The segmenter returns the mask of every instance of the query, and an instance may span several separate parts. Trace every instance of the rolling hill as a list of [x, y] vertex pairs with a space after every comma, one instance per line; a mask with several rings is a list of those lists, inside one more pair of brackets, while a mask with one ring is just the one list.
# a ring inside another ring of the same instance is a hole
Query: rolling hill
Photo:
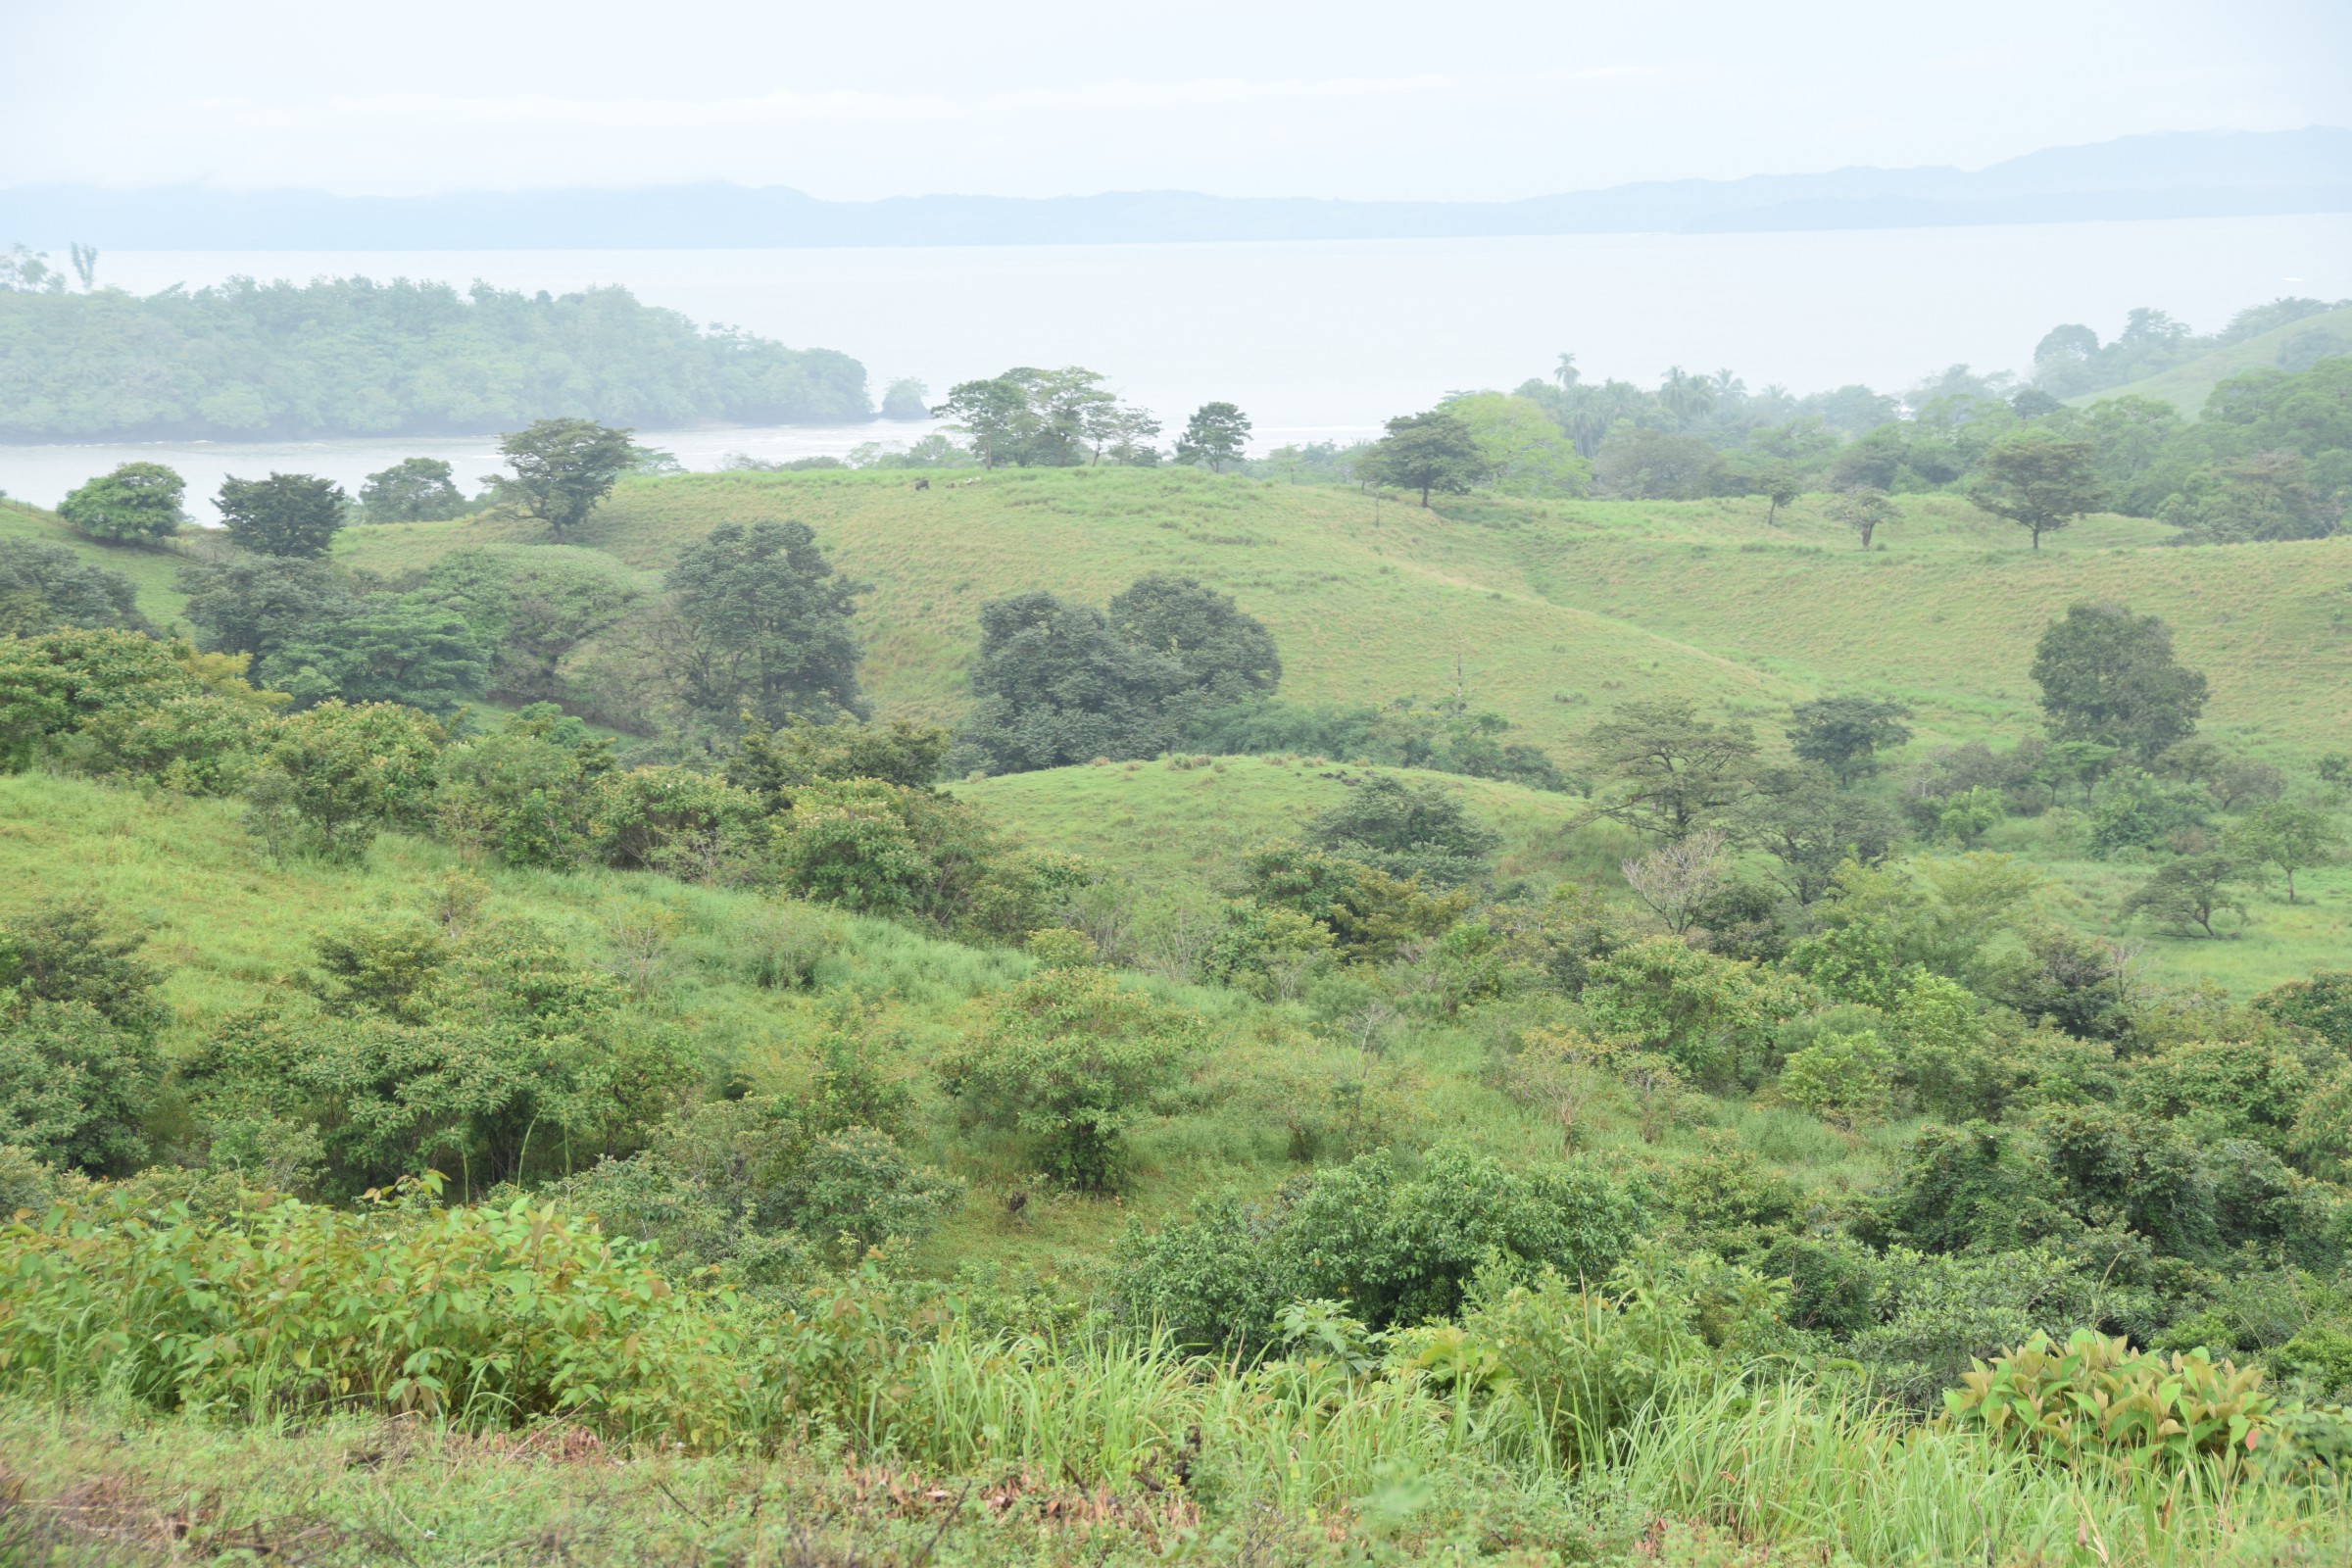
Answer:
[[2146, 396], [2173, 404], [2186, 419], [2197, 418], [2213, 389], [2223, 380], [2250, 369], [2279, 368], [2281, 353], [2308, 334], [2321, 333], [2334, 342], [2333, 354], [2352, 349], [2352, 306], [2308, 317], [2216, 350], [2143, 379], [2067, 399], [2077, 407], [2129, 396]]

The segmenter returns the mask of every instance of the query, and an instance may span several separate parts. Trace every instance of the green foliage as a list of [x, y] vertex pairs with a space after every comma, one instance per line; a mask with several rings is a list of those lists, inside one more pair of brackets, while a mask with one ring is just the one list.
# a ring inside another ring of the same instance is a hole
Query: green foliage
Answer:
[[276, 721], [270, 731], [261, 765], [247, 785], [249, 823], [276, 855], [310, 852], [329, 860], [350, 861], [361, 858], [378, 830], [386, 826], [415, 826], [422, 822], [438, 782], [443, 730], [432, 718], [412, 709], [381, 703], [354, 706], [333, 699]]
[[1960, 1427], [1982, 1429], [1992, 1441], [2073, 1460], [2091, 1457], [2133, 1468], [2179, 1470], [2203, 1460], [2278, 1462], [2286, 1457], [2279, 1400], [2263, 1390], [2261, 1370], [2214, 1360], [2203, 1348], [2165, 1357], [2132, 1350], [2125, 1340], [2079, 1329], [2061, 1351], [2041, 1335], [1962, 1376], [1960, 1387], [1945, 1394], [1946, 1416]]
[[1416, 939], [1439, 935], [1457, 919], [1469, 906], [1469, 895], [1458, 890], [1443, 895], [1428, 894], [1413, 880], [1400, 880], [1376, 867], [1348, 858], [1289, 844], [1274, 844], [1254, 850], [1245, 858], [1243, 890], [1260, 905], [1290, 909], [1327, 928], [1342, 955], [1352, 960], [1386, 962]]
[[1679, 432], [1620, 423], [1600, 442], [1594, 455], [1594, 475], [1606, 494], [1622, 497], [1662, 500], [1691, 500], [1716, 493], [1728, 480], [1724, 459], [1703, 438]]
[[726, 721], [747, 713], [770, 725], [799, 716], [829, 718], [840, 711], [862, 716], [866, 706], [857, 686], [858, 644], [850, 628], [857, 587], [837, 575], [806, 524], [762, 521], [746, 528], [726, 523], [681, 554], [665, 579], [687, 639], [681, 673], [687, 705], [705, 716]]
[[369, 598], [339, 618], [303, 625], [262, 661], [262, 677], [307, 704], [334, 697], [351, 704], [399, 703], [444, 716], [483, 691], [492, 666], [487, 641], [459, 613], [414, 596]]
[[349, 497], [332, 481], [310, 475], [273, 472], [264, 480], [225, 479], [216, 500], [230, 542], [250, 554], [284, 559], [313, 559], [325, 555], [344, 521]]
[[799, 895], [865, 912], [924, 917], [946, 923], [961, 912], [999, 849], [979, 813], [947, 796], [867, 778], [811, 784], [796, 791], [790, 808], [776, 821], [773, 844], [776, 866], [786, 886]]
[[1827, 1035], [1813, 1045], [1791, 1054], [1784, 1063], [1779, 1083], [1780, 1094], [1788, 1102], [1847, 1127], [1883, 1116], [1888, 1107], [1895, 1079], [1896, 1057], [1875, 1031], [1866, 1029], [1849, 1035]]
[[153, 541], [175, 534], [186, 519], [182, 508], [185, 481], [171, 467], [151, 462], [130, 462], [90, 480], [66, 496], [58, 508], [59, 515], [71, 526], [88, 538], [134, 543]]
[[2339, 507], [2331, 506], [2311, 481], [2308, 462], [2294, 452], [2262, 452], [2226, 465], [2203, 466], [2189, 473], [2181, 490], [2165, 498], [2155, 514], [2198, 542], [2221, 544], [2325, 538], [2337, 528]]
[[1657, 936], [1633, 944], [1590, 963], [1583, 1001], [1596, 1028], [1626, 1039], [1635, 1049], [1662, 1054], [1682, 1071], [1704, 1083], [1725, 1087], [1756, 1071], [1773, 1026], [1805, 1010], [1810, 999], [1804, 986], [1771, 970], [1700, 951], [1673, 937]]
[[1157, 1324], [1183, 1344], [1204, 1347], [1262, 1347], [1272, 1338], [1277, 1314], [1291, 1300], [1312, 1298], [1340, 1300], [1364, 1321], [1381, 1327], [1424, 1322], [1457, 1310], [1481, 1270], [1492, 1270], [1497, 1287], [1537, 1278], [1546, 1267], [1572, 1278], [1605, 1275], [1641, 1231], [1644, 1208], [1636, 1194], [1582, 1161], [1516, 1171], [1458, 1148], [1441, 1146], [1408, 1175], [1385, 1153], [1370, 1153], [1319, 1174], [1267, 1208], [1250, 1208], [1228, 1194], [1152, 1233], [1133, 1228], [1119, 1245], [1113, 1293], [1130, 1319]]
[[514, 472], [512, 478], [500, 476], [493, 480], [494, 497], [546, 526], [558, 542], [578, 528], [623, 474], [635, 466], [641, 455], [628, 428], [612, 428], [585, 417], [535, 418], [526, 428], [503, 435], [499, 450]]
[[1103, 1192], [1115, 1185], [1124, 1162], [1127, 1131], [1145, 1114], [1164, 1102], [1202, 1047], [1200, 1025], [1190, 1013], [1157, 1003], [1100, 969], [1047, 969], [1009, 992], [998, 1004], [984, 1028], [941, 1061], [941, 1080], [968, 1122], [1019, 1133], [1030, 1141], [1038, 1167], [1082, 1192]]
[[2329, 970], [2313, 974], [2309, 979], [2287, 982], [2253, 999], [2252, 1007], [2287, 1025], [2303, 1029], [2347, 1052], [2352, 1052], [2352, 970]]
[[778, 731], [754, 717], [746, 723], [736, 755], [727, 761], [728, 781], [754, 795], [769, 810], [787, 808], [796, 790], [819, 782], [869, 779], [910, 789], [927, 789], [936, 784], [951, 743], [947, 730], [899, 718], [885, 725], [843, 718], [825, 724], [798, 717]]
[[1387, 435], [1356, 459], [1356, 471], [1362, 479], [1419, 493], [1422, 506], [1427, 508], [1431, 494], [1463, 494], [1491, 475], [1491, 459], [1472, 425], [1447, 408], [1393, 418], [1386, 422]]
[[1362, 779], [1341, 803], [1308, 823], [1303, 834], [1307, 844], [1326, 853], [1370, 866], [1400, 880], [1421, 879], [1436, 887], [1452, 887], [1479, 878], [1501, 837], [1467, 811], [1454, 795], [1437, 783], [1410, 785], [1389, 774], [1371, 774]]
[[1905, 704], [1876, 698], [1845, 696], [1819, 699], [1794, 705], [1787, 734], [1796, 758], [1828, 767], [1843, 784], [1878, 771], [1877, 752], [1901, 746], [1911, 740], [1912, 730], [1902, 721], [1912, 715]]
[[451, 465], [446, 461], [419, 457], [407, 459], [366, 477], [358, 497], [365, 520], [370, 523], [442, 520], [463, 515], [468, 507], [454, 482]]
[[2193, 927], [2208, 939], [2220, 936], [2213, 922], [2222, 912], [2235, 910], [2242, 926], [2246, 915], [2243, 902], [2232, 891], [2243, 881], [2239, 863], [2225, 854], [2184, 855], [2164, 864], [2124, 902], [2118, 917], [2126, 920], [2144, 915], [2182, 933]]
[[244, 278], [217, 287], [138, 297], [119, 291], [0, 294], [0, 437], [28, 442], [179, 438], [237, 440], [497, 432], [556, 413], [666, 428], [706, 418], [758, 423], [866, 418], [863, 368], [828, 350], [795, 350], [736, 331], [702, 333], [683, 314], [641, 305], [624, 288], [604, 287], [559, 296], [353, 277], [263, 284]]
[[[456, 611], [494, 651], [486, 688], [493, 695], [525, 702], [553, 701], [576, 694], [564, 672], [564, 662], [581, 644], [618, 621], [645, 597], [629, 573], [607, 556], [548, 546], [480, 546], [456, 551], [437, 560], [413, 599]], [[607, 700], [607, 694], [577, 693]]]
[[2171, 630], [2154, 615], [2138, 616], [2116, 605], [2077, 604], [2045, 630], [2036, 647], [2032, 670], [2054, 740], [2094, 742], [2123, 748], [2149, 761], [2193, 731], [2208, 695], [2205, 676], [2181, 666], [2174, 656]]
[[1184, 714], [1272, 690], [1281, 673], [1280, 661], [1262, 624], [1194, 579], [1153, 576], [1143, 578], [1111, 601], [1107, 613], [1038, 592], [989, 603], [981, 611], [982, 643], [971, 680], [976, 701], [959, 738], [962, 758], [993, 772], [1019, 771], [1103, 758], [1117, 760], [1154, 756], [1173, 743]]
[[1582, 496], [1589, 490], [1592, 470], [1536, 401], [1523, 397], [1480, 393], [1449, 397], [1441, 408], [1468, 427], [1479, 452], [1486, 482], [1498, 495], [1531, 497]]
[[1984, 451], [1978, 478], [1969, 486], [1969, 498], [1979, 509], [2005, 518], [2027, 529], [2036, 552], [2042, 535], [2066, 528], [2082, 514], [2099, 509], [2106, 497], [2093, 465], [2093, 449], [2087, 441], [2068, 440], [2029, 428], [2003, 437]]
[[1189, 418], [1173, 452], [1177, 463], [1208, 466], [1212, 472], [1221, 472], [1225, 466], [1241, 461], [1251, 430], [1250, 420], [1232, 402], [1212, 402], [1201, 405]]
[[144, 629], [145, 622], [136, 606], [136, 586], [120, 573], [87, 563], [68, 549], [30, 539], [0, 538], [0, 636], [32, 637], [72, 627]]
[[121, 1027], [87, 1003], [19, 999], [0, 1006], [0, 1144], [19, 1146], [51, 1164], [93, 1171], [128, 1172], [145, 1163], [150, 1153], [143, 1123], [162, 1080], [163, 1063], [150, 1039]]
[[163, 645], [140, 633], [117, 629], [63, 630], [35, 637], [10, 637], [0, 641], [0, 768], [14, 771], [30, 765], [42, 752], [98, 715], [118, 708], [144, 709], [202, 689]]
[[1702, 719], [1694, 704], [1681, 698], [1624, 703], [1586, 736], [1585, 754], [1592, 770], [1614, 787], [1594, 797], [1592, 810], [1673, 843], [1713, 823], [1722, 810], [1743, 798], [1752, 786], [1758, 748], [1748, 727], [1742, 722]]

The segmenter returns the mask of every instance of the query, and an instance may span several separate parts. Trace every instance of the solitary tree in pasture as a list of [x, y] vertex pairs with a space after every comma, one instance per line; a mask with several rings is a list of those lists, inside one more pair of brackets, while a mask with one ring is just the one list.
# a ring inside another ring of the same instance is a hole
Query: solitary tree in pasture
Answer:
[[2080, 516], [2100, 507], [2104, 493], [2094, 464], [2094, 449], [2088, 441], [2054, 438], [2039, 431], [2023, 431], [2003, 438], [1985, 450], [1980, 474], [1968, 491], [1971, 501], [1983, 511], [2011, 520], [2029, 531], [2035, 552], [2043, 535], [2064, 529]]
[[1796, 757], [1829, 768], [1842, 784], [1875, 771], [1877, 751], [1902, 745], [1911, 739], [1912, 731], [1903, 721], [1911, 712], [1904, 705], [1887, 700], [1857, 696], [1837, 696], [1794, 705], [1787, 734]]
[[2338, 858], [2346, 843], [2342, 826], [2333, 812], [2315, 805], [2274, 799], [2256, 808], [2230, 837], [2231, 845], [2251, 864], [2277, 866], [2283, 874], [2288, 903], [2299, 902], [2294, 880], [2296, 872]]
[[1831, 502], [1828, 509], [1831, 515], [1857, 534], [1860, 548], [1870, 550], [1877, 528], [1896, 518], [1897, 511], [1888, 496], [1880, 490], [1866, 486], [1853, 486], [1840, 491]]
[[1685, 699], [1669, 698], [1623, 704], [1587, 735], [1584, 749], [1591, 765], [1615, 788], [1597, 795], [1592, 813], [1611, 817], [1672, 843], [1714, 823], [1721, 811], [1745, 797], [1753, 788], [1758, 746], [1745, 724], [1700, 718], [1694, 704]]
[[1250, 421], [1235, 404], [1220, 401], [1204, 404], [1194, 413], [1175, 446], [1175, 457], [1181, 463], [1209, 466], [1213, 472], [1221, 472], [1224, 466], [1241, 461], [1252, 427]]
[[410, 458], [368, 476], [361, 488], [359, 498], [367, 522], [385, 522], [439, 520], [460, 516], [466, 512], [466, 501], [454, 482], [451, 465], [446, 461], [418, 457]]
[[1358, 472], [1373, 480], [1419, 492], [1425, 509], [1432, 493], [1464, 494], [1488, 472], [1488, 463], [1474, 430], [1462, 419], [1445, 410], [1392, 418], [1387, 423], [1388, 435], [1359, 460]]
[[630, 429], [609, 427], [581, 417], [536, 420], [524, 430], [505, 435], [499, 448], [514, 471], [514, 477], [492, 476], [489, 480], [501, 500], [514, 504], [524, 514], [545, 523], [559, 542], [580, 525], [639, 457]]
[[2041, 690], [2046, 721], [2053, 740], [2094, 742], [2127, 750], [2148, 762], [2192, 732], [2207, 699], [2207, 682], [2202, 673], [2182, 666], [2174, 655], [2171, 631], [2159, 617], [2134, 615], [2125, 607], [2109, 604], [2079, 604], [2044, 629], [2030, 673]]

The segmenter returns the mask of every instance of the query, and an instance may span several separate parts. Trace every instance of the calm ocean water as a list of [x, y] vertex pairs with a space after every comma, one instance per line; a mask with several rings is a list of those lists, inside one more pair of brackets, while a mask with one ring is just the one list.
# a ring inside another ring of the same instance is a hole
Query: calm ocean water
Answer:
[[[2019, 369], [2051, 324], [2081, 320], [2111, 336], [2130, 307], [2152, 304], [2207, 331], [2243, 306], [2286, 294], [2352, 297], [2352, 215], [1790, 234], [1616, 235], [1460, 240], [871, 250], [305, 253], [108, 253], [99, 279], [140, 292], [229, 277], [401, 276], [564, 291], [595, 283], [623, 283], [647, 301], [803, 346], [838, 347], [865, 363], [875, 391], [902, 374], [944, 387], [1015, 365], [1087, 365], [1173, 423], [1207, 399], [1236, 401], [1255, 419], [1259, 445], [1364, 433], [1453, 389], [1512, 386], [1573, 351], [1585, 372], [1652, 382], [1670, 364], [1810, 391], [1855, 381], [1897, 390], [1949, 364]], [[490, 467], [490, 440], [399, 439], [285, 444], [0, 447], [0, 490], [42, 504], [130, 456], [173, 463], [202, 496], [224, 474], [301, 468], [347, 483], [402, 455], [447, 456], [466, 477]], [[715, 467], [729, 452], [771, 458], [843, 453], [862, 440], [907, 440], [923, 426], [876, 425], [645, 432], [692, 467]]]

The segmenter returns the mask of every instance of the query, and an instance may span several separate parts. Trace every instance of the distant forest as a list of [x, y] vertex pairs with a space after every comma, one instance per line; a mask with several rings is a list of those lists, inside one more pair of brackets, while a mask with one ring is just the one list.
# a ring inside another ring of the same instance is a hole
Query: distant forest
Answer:
[[232, 439], [498, 433], [553, 413], [654, 428], [702, 418], [763, 423], [858, 420], [873, 416], [862, 365], [827, 349], [794, 349], [736, 330], [702, 331], [682, 314], [642, 304], [620, 286], [561, 295], [357, 278], [264, 284], [245, 278], [188, 293], [177, 287], [144, 298], [121, 291], [0, 286], [0, 441], [188, 438]]

